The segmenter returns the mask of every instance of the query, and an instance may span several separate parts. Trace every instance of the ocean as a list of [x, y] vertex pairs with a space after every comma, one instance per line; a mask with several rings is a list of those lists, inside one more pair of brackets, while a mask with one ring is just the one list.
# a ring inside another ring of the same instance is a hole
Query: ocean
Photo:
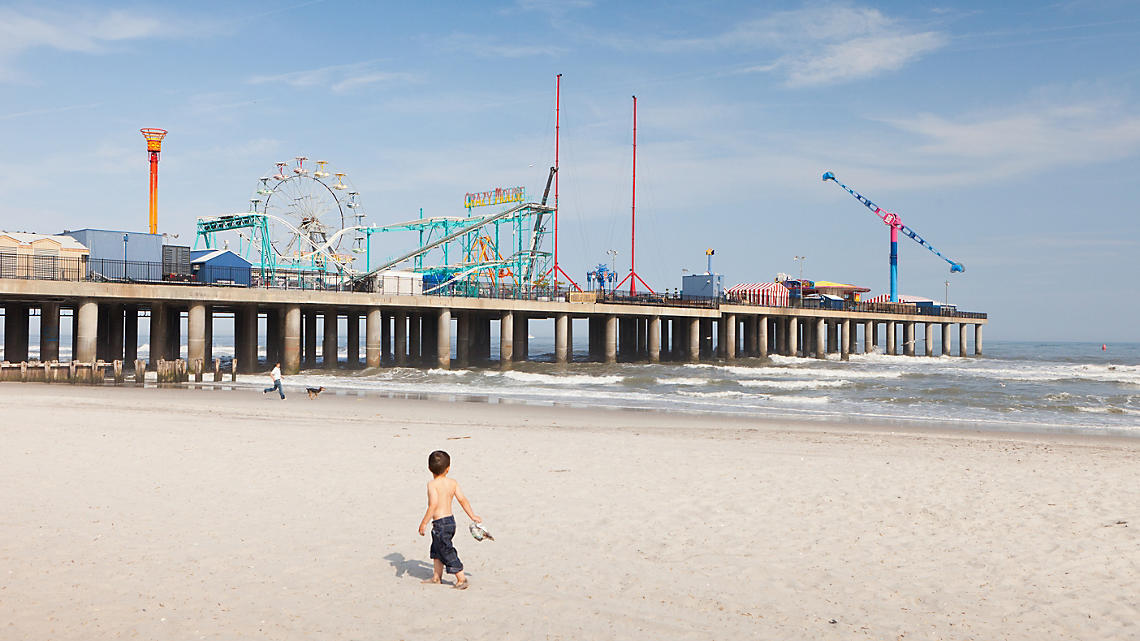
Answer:
[[1102, 351], [1101, 344], [987, 341], [983, 358], [890, 356], [879, 353], [823, 360], [774, 356], [767, 360], [746, 358], [727, 362], [684, 363], [554, 364], [552, 344], [531, 341], [532, 362], [516, 363], [511, 370], [386, 368], [328, 374], [315, 369], [288, 378], [287, 386], [324, 386], [331, 391], [493, 402], [516, 402], [588, 407], [621, 408], [827, 420], [930, 422], [967, 429], [1074, 432], [1140, 436], [1140, 344], [1115, 344]]
[[[879, 353], [821, 360], [777, 356], [696, 363], [554, 363], [552, 338], [540, 336], [530, 339], [531, 361], [518, 363], [505, 372], [493, 367], [445, 370], [403, 367], [327, 372], [321, 368], [286, 377], [286, 389], [322, 385], [335, 394], [376, 394], [405, 398], [418, 397], [463, 401], [635, 409], [814, 420], [933, 423], [965, 429], [1081, 433], [1140, 436], [1140, 343], [1112, 344], [1069, 342], [1024, 342], [987, 340], [984, 358], [890, 356]], [[226, 361], [232, 354], [232, 338], [216, 330], [214, 354]], [[238, 387], [258, 388], [265, 382], [262, 376], [239, 376]], [[70, 340], [61, 340], [61, 358], [68, 359]], [[585, 360], [584, 345], [579, 344], [574, 357]], [[139, 358], [147, 358], [147, 344], [140, 345]], [[32, 336], [33, 358], [38, 340]]]

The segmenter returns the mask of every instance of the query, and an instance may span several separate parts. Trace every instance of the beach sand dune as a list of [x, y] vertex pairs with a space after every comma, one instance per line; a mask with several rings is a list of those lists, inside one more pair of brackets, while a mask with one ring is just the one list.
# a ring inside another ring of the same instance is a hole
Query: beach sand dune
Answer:
[[[800, 424], [711, 416], [325, 395], [312, 402], [295, 392], [285, 403], [250, 391], [100, 389], [8, 384], [0, 388], [0, 633], [3, 639], [686, 639], [1140, 639], [1140, 440], [941, 431], [913, 426], [880, 428], [832, 423]], [[419, 583], [432, 572], [427, 540], [415, 533], [425, 505], [426, 455], [438, 447], [450, 451], [457, 477], [497, 540], [478, 543], [465, 534], [467, 519], [460, 513], [457, 546], [472, 583], [466, 592]]]

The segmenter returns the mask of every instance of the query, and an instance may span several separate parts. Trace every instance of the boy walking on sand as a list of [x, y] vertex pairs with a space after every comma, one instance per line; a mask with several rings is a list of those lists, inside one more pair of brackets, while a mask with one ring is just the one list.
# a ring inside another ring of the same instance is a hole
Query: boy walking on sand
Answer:
[[468, 581], [463, 572], [463, 566], [452, 543], [456, 528], [452, 508], [452, 500], [456, 499], [469, 517], [476, 523], [481, 523], [482, 519], [473, 513], [471, 506], [456, 481], [447, 477], [450, 467], [450, 457], [446, 452], [438, 450], [431, 453], [428, 458], [428, 467], [434, 478], [427, 483], [428, 507], [417, 532], [423, 537], [427, 526], [430, 521], [432, 539], [430, 554], [434, 565], [433, 576], [423, 583], [441, 583], [443, 571], [456, 576], [455, 589], [467, 589]]

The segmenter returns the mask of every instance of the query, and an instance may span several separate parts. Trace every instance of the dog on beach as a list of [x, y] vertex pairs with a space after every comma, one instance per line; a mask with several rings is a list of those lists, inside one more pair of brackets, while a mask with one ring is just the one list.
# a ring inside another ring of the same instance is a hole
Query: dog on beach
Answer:
[[310, 399], [316, 399], [319, 395], [325, 389], [322, 385], [321, 387], [306, 387], [306, 391]]

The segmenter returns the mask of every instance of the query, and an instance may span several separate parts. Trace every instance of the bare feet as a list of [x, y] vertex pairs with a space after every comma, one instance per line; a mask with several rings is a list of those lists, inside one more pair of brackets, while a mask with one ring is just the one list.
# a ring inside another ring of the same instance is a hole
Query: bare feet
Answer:
[[467, 589], [469, 584], [468, 580], [464, 580], [460, 582], [457, 582], [453, 587], [458, 590], [463, 590]]
[[428, 579], [422, 580], [421, 583], [426, 584], [440, 584], [442, 580], [438, 577], [433, 577]]

